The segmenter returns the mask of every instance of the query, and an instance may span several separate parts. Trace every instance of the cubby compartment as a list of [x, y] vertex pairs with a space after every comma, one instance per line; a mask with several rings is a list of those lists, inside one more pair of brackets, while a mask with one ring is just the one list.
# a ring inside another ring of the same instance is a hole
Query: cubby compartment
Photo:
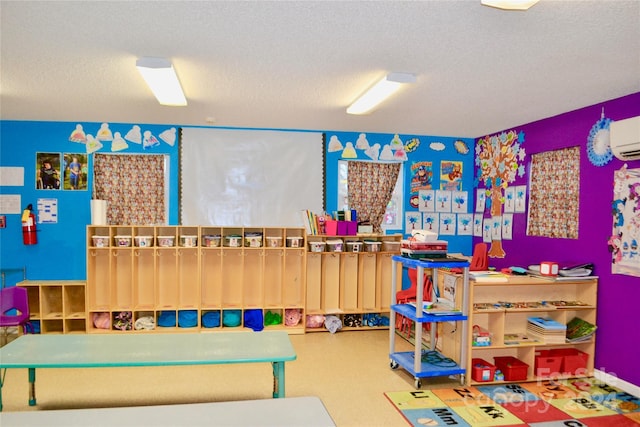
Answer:
[[203, 328], [208, 329], [221, 328], [222, 324], [222, 315], [220, 310], [203, 310], [201, 313], [201, 317], [200, 321]]
[[45, 319], [41, 320], [41, 334], [60, 334], [64, 333], [64, 321], [61, 317], [60, 319]]
[[156, 324], [155, 313], [152, 311], [146, 311], [137, 311], [133, 313], [133, 329], [136, 331], [152, 331], [156, 329]]
[[41, 287], [41, 317], [44, 319], [63, 319], [63, 289], [62, 285], [46, 285]]

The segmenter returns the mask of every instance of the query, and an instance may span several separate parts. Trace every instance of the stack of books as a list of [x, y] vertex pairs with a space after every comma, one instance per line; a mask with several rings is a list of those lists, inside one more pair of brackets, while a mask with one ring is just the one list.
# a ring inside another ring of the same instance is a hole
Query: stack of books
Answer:
[[567, 325], [566, 334], [566, 341], [569, 343], [574, 343], [587, 341], [591, 340], [591, 339], [595, 332], [597, 326], [575, 316]]
[[548, 317], [528, 317], [527, 334], [547, 344], [560, 344], [566, 342], [567, 325], [558, 322]]

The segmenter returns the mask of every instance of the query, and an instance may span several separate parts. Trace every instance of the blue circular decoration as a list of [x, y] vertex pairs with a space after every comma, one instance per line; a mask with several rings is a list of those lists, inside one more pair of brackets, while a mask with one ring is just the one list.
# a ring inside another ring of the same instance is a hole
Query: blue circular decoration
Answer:
[[602, 116], [602, 118], [596, 122], [590, 131], [587, 142], [587, 151], [588, 157], [591, 163], [596, 166], [604, 166], [612, 160], [613, 156], [610, 146], [610, 142], [609, 129], [611, 120]]

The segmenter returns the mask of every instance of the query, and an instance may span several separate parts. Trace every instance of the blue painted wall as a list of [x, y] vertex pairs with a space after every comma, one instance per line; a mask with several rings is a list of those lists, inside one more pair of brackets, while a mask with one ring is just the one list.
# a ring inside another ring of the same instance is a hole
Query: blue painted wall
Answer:
[[[32, 280], [69, 279], [82, 280], [86, 278], [86, 227], [90, 222], [90, 205], [93, 161], [89, 155], [89, 189], [80, 191], [62, 190], [36, 190], [36, 152], [71, 153], [84, 153], [87, 146], [68, 140], [77, 124], [81, 124], [85, 133], [96, 136], [102, 123], [8, 121], [0, 121], [0, 166], [24, 166], [24, 186], [0, 186], [1, 194], [20, 194], [22, 210], [30, 203], [35, 207], [39, 198], [55, 198], [58, 203], [58, 223], [38, 224], [38, 245], [26, 246], [22, 243], [21, 214], [6, 214], [6, 228], [0, 228], [0, 265], [1, 269], [27, 268], [27, 277]], [[410, 166], [412, 162], [430, 160], [437, 169], [441, 160], [464, 161], [463, 188], [471, 192], [473, 181], [473, 149], [466, 155], [459, 154], [452, 146], [456, 138], [409, 135], [399, 135], [403, 143], [416, 137], [419, 142], [414, 151], [408, 152], [405, 167], [405, 210], [417, 210], [409, 205], [408, 191], [411, 178]], [[170, 175], [169, 224], [177, 226], [179, 219], [179, 147], [177, 142], [172, 146], [162, 141], [158, 146], [145, 150], [141, 144], [128, 142], [128, 148], [120, 153], [168, 154], [170, 158]], [[337, 163], [343, 152], [326, 152], [327, 211], [337, 210]], [[471, 236], [449, 236], [450, 251], [470, 254]], [[325, 131], [328, 143], [331, 136], [336, 136], [344, 143], [353, 141], [354, 147], [360, 133]], [[179, 128], [179, 124], [151, 125], [138, 124], [143, 132], [149, 130], [158, 140], [160, 134], [171, 127]], [[379, 143], [381, 147], [392, 140], [394, 134], [366, 134], [370, 144]], [[112, 133], [119, 132], [124, 137], [134, 124], [121, 123], [108, 123]], [[22, 272], [8, 272], [7, 277], [7, 287], [22, 279]], [[103, 141], [103, 146], [98, 152], [111, 153], [111, 142]], [[441, 142], [443, 148], [440, 152], [429, 148], [431, 142]], [[438, 174], [434, 173], [434, 189], [439, 187]], [[367, 159], [363, 151], [356, 149], [359, 159]], [[473, 140], [466, 139], [467, 146], [472, 147]]]

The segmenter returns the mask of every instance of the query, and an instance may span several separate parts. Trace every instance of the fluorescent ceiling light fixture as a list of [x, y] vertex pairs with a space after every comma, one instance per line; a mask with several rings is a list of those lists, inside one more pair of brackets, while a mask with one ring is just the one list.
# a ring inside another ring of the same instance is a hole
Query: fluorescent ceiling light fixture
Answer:
[[147, 84], [161, 105], [176, 106], [186, 106], [187, 102], [179, 81], [171, 62], [165, 58], [141, 57], [136, 62], [136, 66]]
[[390, 73], [377, 83], [361, 96], [350, 106], [346, 109], [348, 114], [365, 114], [400, 89], [403, 84], [412, 83], [416, 83], [416, 77], [414, 74], [404, 73]]
[[481, 0], [481, 4], [483, 5], [501, 9], [506, 10], [526, 10], [536, 4], [540, 0]]

